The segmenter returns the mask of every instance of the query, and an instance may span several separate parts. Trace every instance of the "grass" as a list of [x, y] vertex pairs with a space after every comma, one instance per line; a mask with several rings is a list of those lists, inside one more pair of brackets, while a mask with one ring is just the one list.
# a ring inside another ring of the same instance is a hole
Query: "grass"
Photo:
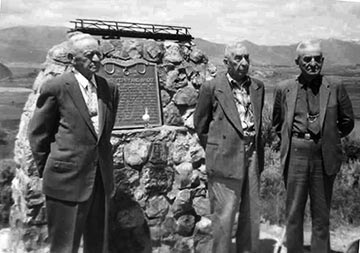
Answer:
[[19, 119], [15, 120], [11, 120], [1, 121], [0, 124], [0, 159], [11, 158], [12, 160], [13, 156], [13, 153], [16, 135], [17, 135], [19, 123]]
[[13, 153], [15, 138], [18, 131], [18, 127], [20, 122], [20, 118], [23, 111], [23, 108], [26, 101], [31, 90], [29, 89], [25, 89], [22, 87], [32, 86], [34, 79], [33, 77], [29, 78], [25, 78], [21, 77], [16, 79], [5, 81], [0, 82], [0, 130], [1, 134], [0, 139], [0, 159], [13, 158]]
[[10, 92], [0, 88], [0, 123], [4, 121], [11, 120], [19, 120], [25, 103], [31, 90], [25, 90], [27, 91], [22, 90], [18, 92], [16, 91], [10, 91]]

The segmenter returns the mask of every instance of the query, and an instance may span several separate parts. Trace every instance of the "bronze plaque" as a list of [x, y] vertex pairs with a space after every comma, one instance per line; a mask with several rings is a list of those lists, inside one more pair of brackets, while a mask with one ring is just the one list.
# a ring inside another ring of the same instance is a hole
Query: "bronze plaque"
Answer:
[[140, 128], [157, 126], [162, 125], [161, 107], [156, 65], [141, 59], [125, 61], [114, 59], [105, 59], [103, 62], [105, 75], [108, 81], [117, 85], [119, 92], [119, 101], [114, 129], [119, 129]]

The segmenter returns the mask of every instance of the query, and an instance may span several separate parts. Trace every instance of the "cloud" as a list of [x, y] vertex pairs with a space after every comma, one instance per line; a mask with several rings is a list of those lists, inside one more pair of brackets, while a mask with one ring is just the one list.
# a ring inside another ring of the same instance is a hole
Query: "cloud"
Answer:
[[5, 14], [5, 13], [10, 15], [14, 14], [18, 14], [25, 13], [29, 10], [29, 5], [23, 0], [2, 0], [1, 3], [1, 7], [0, 12], [1, 14]]

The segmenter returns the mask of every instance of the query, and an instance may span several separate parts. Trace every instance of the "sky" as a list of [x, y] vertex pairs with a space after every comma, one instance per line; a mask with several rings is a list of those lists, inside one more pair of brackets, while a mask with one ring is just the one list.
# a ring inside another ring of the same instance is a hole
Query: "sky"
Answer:
[[69, 21], [79, 18], [99, 19], [114, 21], [121, 21], [186, 26], [191, 27], [190, 33], [195, 37], [219, 43], [227, 43], [239, 40], [247, 40], [260, 45], [285, 45], [297, 43], [301, 40], [318, 38], [325, 39], [331, 38], [360, 41], [360, 0], [226, 0], [115, 0], [0, 0], [0, 29], [20, 25], [41, 25], [74, 27]]

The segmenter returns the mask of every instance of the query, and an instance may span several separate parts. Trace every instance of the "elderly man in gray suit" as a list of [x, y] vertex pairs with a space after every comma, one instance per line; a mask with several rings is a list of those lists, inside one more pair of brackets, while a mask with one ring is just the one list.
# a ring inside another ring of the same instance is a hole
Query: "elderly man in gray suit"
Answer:
[[[259, 226], [260, 219], [259, 210], [259, 175], [263, 169], [264, 153], [261, 129], [262, 119], [262, 112], [264, 101], [264, 87], [263, 83], [248, 76], [249, 64], [249, 54], [245, 46], [239, 42], [226, 46], [224, 61], [228, 72], [219, 74], [216, 78], [204, 84], [201, 88], [198, 102], [194, 116], [194, 124], [201, 143], [206, 151], [206, 166], [208, 177], [208, 185], [212, 216], [213, 238], [213, 253], [230, 253], [233, 226], [237, 224], [236, 230], [236, 252], [258, 252]], [[236, 212], [240, 212], [238, 218], [235, 222]]]
[[301, 72], [297, 79], [282, 81], [275, 91], [273, 114], [273, 126], [281, 139], [280, 156], [287, 191], [286, 204], [287, 223], [286, 230], [286, 244], [288, 251], [292, 253], [303, 252], [303, 225], [304, 211], [308, 195], [310, 195], [310, 206], [312, 222], [311, 252], [322, 253], [330, 253], [329, 221], [333, 183], [342, 161], [341, 137], [348, 135], [354, 127], [354, 117], [351, 102], [343, 85], [332, 81], [320, 74], [324, 60], [321, 47], [319, 42], [308, 40], [298, 44], [296, 62]]
[[51, 253], [63, 253], [78, 252], [81, 236], [84, 240], [84, 252], [92, 252], [97, 253], [106, 251], [106, 228], [108, 200], [113, 189], [112, 148], [110, 141], [112, 129], [114, 124], [117, 106], [118, 92], [117, 88], [108, 84], [105, 79], [95, 74], [99, 70], [101, 57], [98, 41], [89, 35], [85, 34], [77, 34], [70, 38], [69, 43], [70, 50], [69, 57], [71, 61], [72, 69], [50, 80], [42, 85], [34, 113], [29, 125], [29, 139], [32, 152], [40, 175], [43, 179], [43, 191], [46, 196], [46, 204]]

